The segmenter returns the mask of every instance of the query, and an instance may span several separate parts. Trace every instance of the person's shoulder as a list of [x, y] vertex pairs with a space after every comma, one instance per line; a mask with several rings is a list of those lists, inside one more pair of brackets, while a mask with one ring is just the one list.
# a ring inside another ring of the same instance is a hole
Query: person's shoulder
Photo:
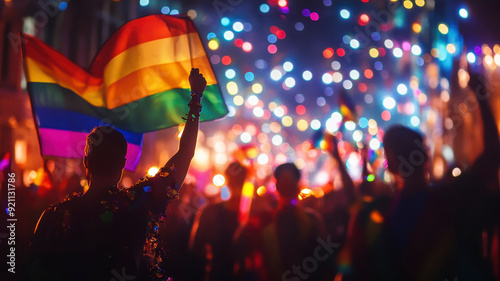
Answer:
[[68, 211], [69, 211], [75, 207], [80, 201], [82, 194], [80, 193], [75, 193], [71, 195], [69, 195], [62, 201], [58, 203], [54, 204], [53, 204], [46, 209], [44, 213], [55, 213], [53, 214], [62, 213]]
[[125, 195], [133, 198], [135, 194], [151, 193], [158, 189], [158, 188], [167, 189], [165, 194], [170, 198], [178, 198], [178, 192], [179, 186], [175, 179], [173, 175], [173, 171], [165, 171], [163, 167], [155, 176], [146, 176], [139, 179], [135, 184], [128, 188], [117, 189]]
[[63, 221], [69, 216], [70, 216], [73, 211], [80, 200], [81, 194], [75, 194], [68, 197], [60, 203], [53, 204], [46, 209], [44, 211], [40, 217], [36, 227], [36, 232], [42, 231], [42, 232], [47, 230], [59, 224]]
[[133, 187], [125, 188], [119, 188], [111, 189], [109, 193], [110, 197], [114, 198], [118, 198], [122, 200], [133, 201], [135, 200], [138, 195], [139, 194], [144, 192], [148, 193], [149, 191], [148, 190], [149, 186], [138, 188], [135, 186], [131, 186]]

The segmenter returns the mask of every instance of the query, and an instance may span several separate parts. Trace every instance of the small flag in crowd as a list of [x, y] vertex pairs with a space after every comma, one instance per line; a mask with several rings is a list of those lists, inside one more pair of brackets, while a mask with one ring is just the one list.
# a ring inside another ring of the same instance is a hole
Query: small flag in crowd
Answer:
[[355, 109], [355, 105], [351, 98], [349, 97], [345, 91], [341, 91], [339, 97], [339, 109], [340, 113], [343, 117], [343, 122], [349, 121], [353, 121], [357, 122], [357, 118]]

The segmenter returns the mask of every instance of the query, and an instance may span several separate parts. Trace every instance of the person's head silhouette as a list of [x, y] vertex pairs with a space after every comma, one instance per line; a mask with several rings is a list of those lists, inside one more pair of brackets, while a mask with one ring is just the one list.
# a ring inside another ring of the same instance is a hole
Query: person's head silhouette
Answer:
[[115, 181], [115, 185], [120, 180], [122, 171], [125, 165], [127, 149], [127, 143], [123, 135], [112, 127], [106, 126], [101, 126], [93, 129], [93, 131], [87, 136], [86, 141], [84, 163], [87, 170], [87, 176], [91, 179], [106, 178]]
[[231, 193], [231, 198], [237, 199], [241, 197], [242, 188], [245, 182], [247, 175], [247, 170], [245, 166], [238, 162], [233, 162], [225, 169], [225, 176], [227, 181], [227, 185]]
[[296, 199], [299, 193], [299, 181], [301, 177], [300, 171], [295, 164], [291, 163], [280, 164], [274, 171], [274, 175], [276, 182], [276, 188], [278, 192], [283, 199], [287, 199], [289, 200]]
[[423, 136], [417, 132], [401, 125], [396, 125], [389, 128], [385, 133], [383, 139], [383, 144], [387, 160], [389, 171], [393, 174], [401, 177], [406, 180], [409, 179], [421, 179], [425, 178], [426, 166], [428, 158]]

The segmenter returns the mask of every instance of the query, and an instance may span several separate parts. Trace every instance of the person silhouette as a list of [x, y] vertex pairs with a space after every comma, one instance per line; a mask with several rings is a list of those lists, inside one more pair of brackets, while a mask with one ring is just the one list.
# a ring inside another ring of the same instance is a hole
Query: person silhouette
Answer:
[[499, 222], [498, 214], [499, 210], [498, 174], [500, 149], [498, 132], [488, 101], [489, 93], [477, 74], [471, 72], [469, 86], [474, 92], [481, 114], [484, 128], [483, 133], [484, 151], [462, 175], [455, 180], [440, 186], [429, 183], [428, 170], [429, 160], [424, 137], [419, 133], [409, 128], [399, 125], [392, 126], [384, 133], [383, 142], [388, 169], [394, 177], [397, 189], [392, 199], [382, 206], [378, 206], [369, 214], [369, 218], [380, 225], [380, 230], [372, 240], [377, 244], [371, 253], [362, 255], [368, 262], [362, 267], [358, 267], [355, 276], [370, 276], [361, 280], [456, 280], [494, 280], [492, 268], [482, 254], [483, 234], [487, 227]]
[[231, 194], [229, 199], [209, 206], [199, 211], [194, 221], [190, 239], [190, 247], [194, 254], [201, 258], [205, 276], [204, 280], [234, 280], [235, 252], [234, 253], [233, 237], [239, 226], [239, 209], [243, 186], [247, 177], [247, 168], [238, 162], [232, 162], [226, 169], [224, 174]]
[[[191, 88], [191, 100], [184, 130], [179, 145], [179, 149], [154, 177], [144, 178], [128, 189], [119, 189], [117, 185], [121, 178], [126, 159], [127, 143], [122, 134], [110, 126], [96, 127], [86, 138], [84, 165], [89, 184], [89, 188], [87, 192], [64, 201], [45, 210], [38, 222], [30, 247], [30, 256], [26, 266], [27, 280], [132, 280], [137, 276], [146, 239], [152, 224], [165, 210], [167, 203], [174, 198], [183, 182], [195, 151], [201, 107], [200, 100], [206, 85], [206, 80], [197, 68], [193, 68], [190, 73], [189, 80]], [[155, 274], [161, 274], [161, 264], [156, 264], [153, 268]], [[148, 245], [153, 248], [155, 241], [149, 241]]]
[[[275, 168], [274, 174], [276, 189], [279, 195], [278, 206], [272, 222], [262, 228], [263, 243], [265, 251], [265, 256], [264, 261], [268, 274], [270, 280], [294, 280], [298, 278], [316, 280], [323, 280], [324, 268], [327, 265], [325, 260], [319, 261], [315, 261], [317, 266], [316, 270], [311, 270], [310, 265], [303, 261], [313, 254], [318, 244], [317, 239], [324, 239], [326, 232], [324, 222], [320, 214], [312, 209], [303, 207], [298, 204], [298, 196], [300, 192], [300, 184], [301, 172], [294, 163], [284, 163]], [[330, 237], [326, 239], [330, 242]], [[330, 252], [325, 255], [329, 256]]]
[[482, 74], [475, 71], [469, 65], [469, 87], [475, 97], [478, 107], [470, 107], [470, 111], [478, 108], [481, 116], [483, 128], [482, 136], [483, 142], [483, 151], [477, 158], [471, 166], [449, 184], [451, 188], [450, 194], [455, 193], [457, 212], [455, 253], [455, 269], [458, 280], [499, 280], [500, 276], [499, 248], [500, 204], [499, 176], [500, 160], [500, 140], [496, 122], [490, 105], [494, 105], [492, 97], [494, 92]]

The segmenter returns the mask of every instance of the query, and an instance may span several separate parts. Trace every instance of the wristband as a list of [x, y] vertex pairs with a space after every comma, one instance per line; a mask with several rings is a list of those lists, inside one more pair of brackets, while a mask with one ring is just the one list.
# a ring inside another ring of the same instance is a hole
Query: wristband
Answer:
[[187, 121], [189, 119], [193, 121], [199, 118], [200, 113], [202, 109], [201, 103], [202, 93], [191, 91], [191, 101], [187, 104], [190, 109], [190, 111], [187, 118], [182, 118]]
[[204, 94], [201, 92], [191, 91], [190, 94], [191, 92], [191, 96], [196, 95], [202, 96]]

